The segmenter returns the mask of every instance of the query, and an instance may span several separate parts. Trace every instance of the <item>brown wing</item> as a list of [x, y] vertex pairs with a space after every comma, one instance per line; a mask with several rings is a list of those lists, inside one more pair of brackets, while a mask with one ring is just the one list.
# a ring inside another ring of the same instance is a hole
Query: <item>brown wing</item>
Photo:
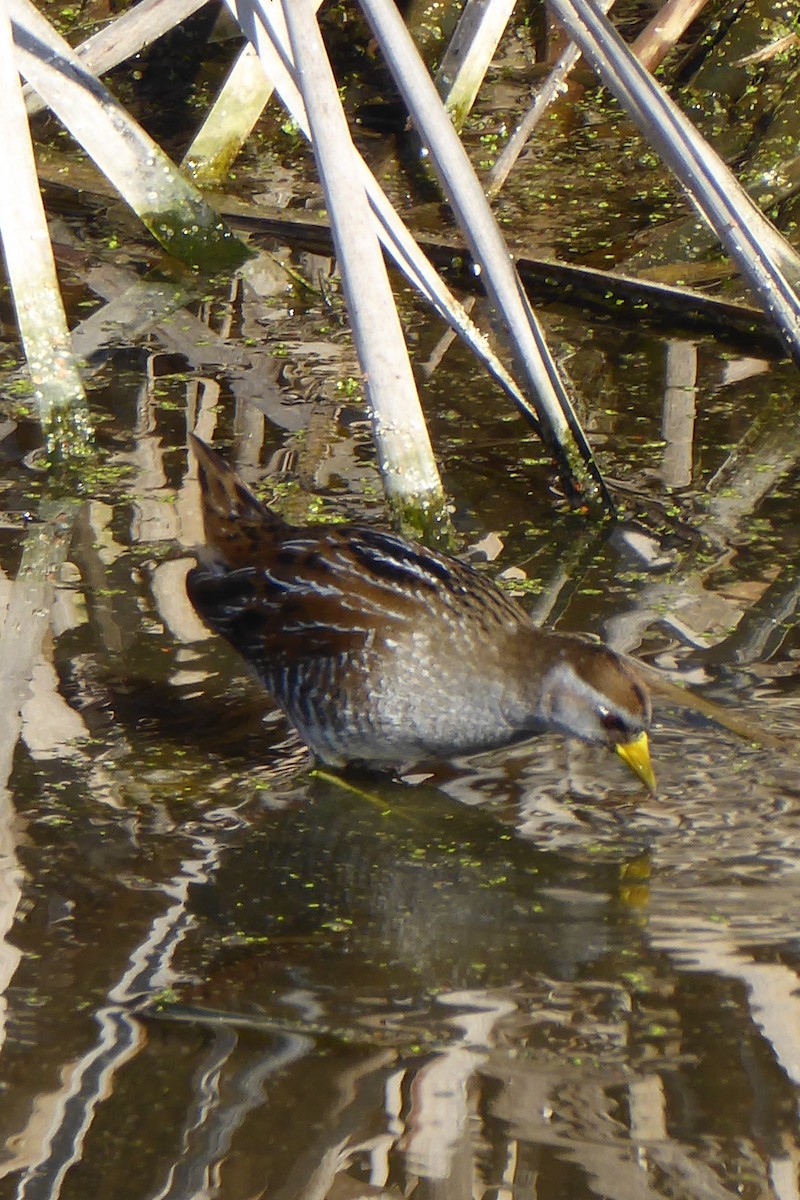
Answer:
[[199, 461], [204, 520], [211, 561], [192, 570], [186, 584], [191, 602], [205, 622], [231, 642], [264, 677], [275, 670], [320, 656], [343, 659], [427, 622], [439, 622], [444, 628], [480, 623], [476, 637], [492, 636], [491, 626], [515, 627], [528, 621], [523, 611], [473, 568], [387, 533], [360, 526], [293, 528], [262, 504], [216, 454], [193, 438]]
[[528, 621], [521, 609], [473, 569], [385, 533], [360, 527], [296, 530], [284, 526], [259, 546], [257, 561], [246, 567], [196, 567], [187, 578], [187, 589], [193, 605], [205, 622], [227, 639], [264, 675], [275, 668], [320, 656], [342, 658], [394, 638], [424, 623], [439, 622], [443, 627], [481, 622], [480, 638], [492, 636], [492, 626], [515, 627]]

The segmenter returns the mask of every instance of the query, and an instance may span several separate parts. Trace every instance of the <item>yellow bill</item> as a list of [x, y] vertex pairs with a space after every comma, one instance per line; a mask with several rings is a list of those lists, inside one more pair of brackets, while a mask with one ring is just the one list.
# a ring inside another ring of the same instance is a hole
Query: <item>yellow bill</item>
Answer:
[[617, 744], [615, 750], [636, 776], [642, 780], [653, 793], [656, 789], [656, 779], [650, 757], [647, 733], [643, 731], [633, 740], [624, 744]]

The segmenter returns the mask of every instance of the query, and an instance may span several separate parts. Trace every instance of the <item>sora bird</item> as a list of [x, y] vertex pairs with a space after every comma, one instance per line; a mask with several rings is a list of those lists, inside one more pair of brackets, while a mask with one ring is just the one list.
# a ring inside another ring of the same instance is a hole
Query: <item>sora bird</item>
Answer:
[[393, 535], [360, 525], [294, 527], [263, 505], [215, 452], [193, 435], [191, 442], [198, 460], [206, 546], [187, 578], [188, 597], [205, 624], [228, 640], [254, 670], [319, 761], [339, 767], [354, 764], [392, 768], [501, 747], [537, 734], [556, 732], [612, 747], [652, 790], [655, 784], [647, 737], [651, 709], [647, 691], [630, 664], [605, 646], [539, 629], [517, 603], [476, 570], [459, 561]]

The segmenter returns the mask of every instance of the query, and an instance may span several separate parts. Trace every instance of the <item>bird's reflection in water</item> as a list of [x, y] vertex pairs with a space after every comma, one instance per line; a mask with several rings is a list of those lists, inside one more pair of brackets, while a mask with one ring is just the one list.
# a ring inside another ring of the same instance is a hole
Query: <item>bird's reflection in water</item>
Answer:
[[583, 966], [609, 953], [618, 938], [626, 939], [638, 920], [621, 899], [621, 861], [608, 855], [600, 862], [583, 862], [537, 849], [484, 809], [462, 805], [428, 784], [413, 787], [379, 778], [348, 776], [342, 780], [321, 775], [315, 778], [306, 802], [258, 823], [229, 852], [214, 882], [197, 890], [196, 905], [222, 932], [235, 930], [242, 939], [281, 937], [321, 943], [314, 971], [337, 970], [345, 953], [349, 980], [358, 976], [369, 989], [416, 992], [500, 984], [544, 971], [569, 979]]

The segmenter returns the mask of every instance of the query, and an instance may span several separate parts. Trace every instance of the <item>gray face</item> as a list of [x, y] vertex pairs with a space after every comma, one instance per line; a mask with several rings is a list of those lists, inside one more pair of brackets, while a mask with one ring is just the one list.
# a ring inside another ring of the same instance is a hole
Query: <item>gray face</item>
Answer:
[[587, 646], [586, 651], [597, 651], [597, 662], [591, 661], [591, 670], [586, 670], [586, 659], [582, 653], [575, 662], [565, 656], [560, 657], [556, 664], [546, 675], [542, 691], [541, 716], [548, 727], [590, 742], [605, 744], [611, 747], [629, 742], [650, 725], [650, 705], [646, 692], [623, 661], [604, 648]]

